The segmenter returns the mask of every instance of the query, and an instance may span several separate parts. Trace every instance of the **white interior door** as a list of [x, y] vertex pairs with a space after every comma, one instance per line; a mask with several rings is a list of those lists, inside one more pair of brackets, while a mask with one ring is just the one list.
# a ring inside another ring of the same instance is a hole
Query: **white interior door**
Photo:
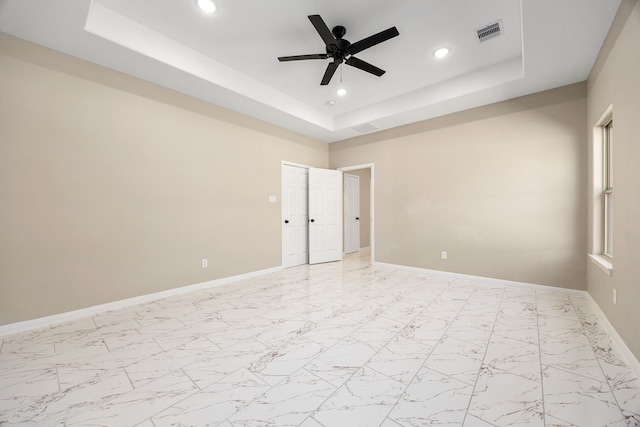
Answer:
[[347, 254], [359, 251], [360, 245], [360, 211], [359, 188], [359, 176], [354, 175], [344, 174], [344, 249], [345, 253]]
[[308, 169], [289, 165], [283, 165], [282, 211], [283, 231], [282, 257], [283, 267], [293, 267], [298, 265], [307, 264], [309, 260], [308, 243]]
[[342, 260], [342, 171], [310, 168], [308, 177], [309, 181], [309, 263], [312, 264]]

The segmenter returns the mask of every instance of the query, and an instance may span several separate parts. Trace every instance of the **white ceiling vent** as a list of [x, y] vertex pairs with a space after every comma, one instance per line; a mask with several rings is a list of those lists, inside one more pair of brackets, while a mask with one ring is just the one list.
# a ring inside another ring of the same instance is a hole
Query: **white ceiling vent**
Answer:
[[490, 39], [501, 35], [502, 31], [502, 21], [500, 20], [483, 27], [476, 30], [477, 38], [479, 42], [483, 42]]
[[371, 123], [365, 123], [361, 124], [352, 128], [360, 133], [367, 133], [379, 130], [379, 127], [378, 127]]

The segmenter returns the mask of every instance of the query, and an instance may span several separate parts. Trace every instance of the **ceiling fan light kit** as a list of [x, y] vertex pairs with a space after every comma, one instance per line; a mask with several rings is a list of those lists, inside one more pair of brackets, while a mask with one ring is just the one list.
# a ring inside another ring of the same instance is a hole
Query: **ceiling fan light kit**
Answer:
[[379, 77], [383, 75], [385, 71], [354, 56], [353, 55], [390, 39], [399, 35], [398, 31], [395, 26], [375, 34], [352, 44], [347, 40], [343, 38], [346, 33], [345, 27], [341, 26], [337, 26], [330, 30], [320, 15], [311, 15], [307, 16], [325, 44], [325, 53], [300, 55], [280, 57], [277, 59], [282, 62], [302, 60], [321, 59], [326, 59], [331, 58], [334, 60], [328, 64], [323, 77], [321, 81], [321, 85], [328, 85], [340, 64], [344, 63]]

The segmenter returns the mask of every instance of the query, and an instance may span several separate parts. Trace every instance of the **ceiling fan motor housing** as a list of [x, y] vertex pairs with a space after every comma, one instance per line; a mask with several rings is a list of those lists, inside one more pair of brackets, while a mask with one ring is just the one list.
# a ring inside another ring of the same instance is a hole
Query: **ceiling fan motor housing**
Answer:
[[343, 61], [347, 55], [346, 50], [351, 43], [347, 40], [342, 38], [346, 33], [346, 28], [342, 26], [337, 26], [332, 29], [332, 33], [336, 39], [335, 42], [327, 45], [326, 48], [327, 55], [333, 58], [335, 62], [343, 62]]

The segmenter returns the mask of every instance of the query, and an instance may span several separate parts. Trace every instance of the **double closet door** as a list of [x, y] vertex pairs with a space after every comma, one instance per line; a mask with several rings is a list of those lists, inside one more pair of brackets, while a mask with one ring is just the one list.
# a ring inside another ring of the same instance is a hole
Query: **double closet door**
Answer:
[[342, 260], [342, 172], [334, 170], [301, 167], [289, 165], [283, 165], [282, 214], [283, 243], [282, 254], [284, 267], [291, 267], [303, 264], [314, 264]]

